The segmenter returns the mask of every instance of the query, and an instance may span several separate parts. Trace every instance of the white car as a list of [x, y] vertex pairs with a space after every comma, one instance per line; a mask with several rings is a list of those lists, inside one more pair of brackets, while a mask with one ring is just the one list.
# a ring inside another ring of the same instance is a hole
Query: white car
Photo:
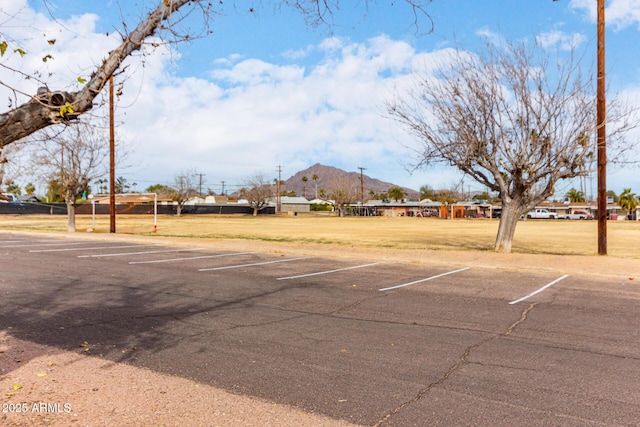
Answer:
[[573, 212], [564, 216], [564, 219], [573, 220], [592, 220], [594, 219], [594, 215], [584, 210], [574, 210]]
[[535, 209], [531, 211], [526, 215], [527, 219], [557, 219], [557, 213], [553, 212], [551, 212], [547, 209]]

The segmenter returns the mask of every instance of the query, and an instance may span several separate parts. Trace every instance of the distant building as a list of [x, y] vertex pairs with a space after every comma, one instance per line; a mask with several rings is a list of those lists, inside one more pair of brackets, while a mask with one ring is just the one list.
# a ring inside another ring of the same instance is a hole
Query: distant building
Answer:
[[[310, 213], [311, 202], [306, 199], [306, 198], [302, 197], [280, 196], [281, 213]], [[275, 204], [277, 202], [275, 199], [271, 199], [271, 204]]]

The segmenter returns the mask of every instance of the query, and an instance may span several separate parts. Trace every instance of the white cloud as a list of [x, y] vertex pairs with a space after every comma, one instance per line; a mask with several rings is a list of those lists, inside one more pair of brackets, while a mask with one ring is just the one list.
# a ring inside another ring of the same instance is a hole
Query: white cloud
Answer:
[[539, 34], [537, 40], [540, 45], [545, 48], [556, 46], [563, 50], [567, 50], [568, 51], [576, 48], [586, 41], [586, 37], [579, 33], [570, 34], [557, 30], [552, 31]]
[[[4, 1], [0, 8], [4, 13], [5, 17], [2, 34], [9, 44], [8, 54], [2, 58], [2, 64], [7, 68], [3, 73], [3, 85], [0, 94], [4, 99], [13, 95], [11, 88], [29, 95], [34, 95], [38, 86], [46, 82], [50, 88], [61, 90], [78, 89], [77, 76], [87, 78], [104, 54], [118, 44], [116, 38], [95, 33], [95, 27], [99, 16], [92, 14], [73, 16], [66, 20], [52, 21], [50, 17], [36, 12], [28, 7], [26, 0], [8, 2]], [[27, 53], [23, 57], [13, 51], [19, 47]], [[27, 98], [21, 95], [18, 102], [24, 102]], [[12, 74], [8, 69], [18, 70]], [[31, 79], [25, 79], [25, 75], [30, 75]]]
[[[605, 11], [605, 17], [607, 25], [611, 25], [617, 29], [621, 29], [635, 25], [640, 28], [640, 0], [610, 0], [607, 4]], [[590, 20], [595, 23], [597, 16], [597, 2], [594, 0], [571, 0], [570, 7], [576, 10], [587, 12]]]
[[256, 59], [247, 59], [237, 63], [217, 62], [209, 80], [192, 78], [184, 79], [172, 77], [166, 71], [145, 76], [139, 96], [127, 115], [124, 131], [135, 142], [147, 168], [144, 174], [152, 179], [170, 181], [175, 171], [187, 168], [198, 168], [213, 181], [239, 182], [258, 169], [273, 174], [277, 165], [283, 165], [289, 174], [317, 162], [353, 170], [360, 166], [366, 167], [373, 176], [385, 179], [402, 176], [406, 186], [411, 178], [399, 163], [399, 159], [408, 157], [406, 150], [398, 140], [408, 138], [393, 122], [382, 117], [383, 104], [397, 80], [422, 58], [407, 44], [379, 36], [366, 43], [352, 43], [336, 39], [324, 40], [322, 48], [327, 54], [321, 62], [307, 69], [297, 65], [277, 65]]
[[[400, 164], [409, 162], [411, 153], [405, 147], [417, 145], [396, 123], [383, 117], [384, 102], [396, 88], [401, 94], [413, 81], [411, 70], [431, 71], [450, 58], [450, 48], [426, 53], [417, 51], [408, 43], [380, 36], [361, 42], [335, 37], [326, 39], [301, 51], [319, 57], [316, 63], [298, 62], [296, 55], [285, 55], [291, 62], [280, 64], [236, 54], [210, 59], [211, 69], [199, 74], [205, 78], [177, 76], [170, 59], [179, 60], [179, 55], [160, 49], [143, 57], [129, 60], [123, 95], [118, 103], [118, 118], [124, 121], [118, 132], [136, 150], [128, 162], [138, 164], [134, 169], [116, 172], [139, 184], [138, 189], [157, 183], [171, 183], [176, 172], [195, 168], [205, 174], [205, 186], [218, 191], [222, 179], [231, 190], [255, 172], [264, 172], [267, 177], [276, 176], [276, 166], [283, 165], [283, 179], [317, 162], [353, 171], [362, 165], [370, 176], [416, 189], [426, 183], [435, 188], [452, 186], [461, 180], [459, 174], [449, 169], [431, 169], [410, 175]], [[25, 19], [33, 24], [34, 32], [16, 34], [30, 40], [34, 62], [23, 62], [24, 67], [42, 67], [40, 56], [55, 48], [55, 60], [49, 65], [56, 74], [55, 84], [68, 85], [79, 75], [86, 75], [97, 61], [113, 48], [116, 40], [95, 33], [96, 15], [85, 15], [74, 17], [63, 23], [73, 31], [54, 34], [49, 28], [60, 29], [47, 18], [28, 10]], [[554, 32], [543, 36], [546, 43], [563, 45], [581, 41], [577, 35]], [[47, 37], [58, 39], [52, 49], [46, 43]], [[486, 36], [502, 38], [486, 31]]]

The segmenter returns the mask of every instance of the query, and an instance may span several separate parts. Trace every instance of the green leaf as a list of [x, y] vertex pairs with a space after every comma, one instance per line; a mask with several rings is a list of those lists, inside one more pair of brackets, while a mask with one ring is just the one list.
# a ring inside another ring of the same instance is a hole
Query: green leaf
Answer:
[[8, 45], [6, 41], [4, 41], [0, 43], [0, 56], [4, 56], [5, 53], [7, 48], [8, 48]]
[[14, 50], [14, 52], [20, 54], [21, 57], [24, 57], [26, 53], [23, 49], [19, 48], [18, 48]]
[[77, 80], [80, 84], [84, 84], [88, 81], [87, 80], [80, 76], [78, 78], [77, 76]]
[[53, 57], [49, 54], [45, 56], [42, 59], [42, 61], [46, 63], [49, 59], [53, 59]]

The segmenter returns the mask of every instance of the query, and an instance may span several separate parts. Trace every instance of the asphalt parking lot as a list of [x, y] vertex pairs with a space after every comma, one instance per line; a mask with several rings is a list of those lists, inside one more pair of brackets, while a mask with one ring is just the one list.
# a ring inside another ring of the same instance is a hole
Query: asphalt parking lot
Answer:
[[135, 243], [62, 239], [15, 234], [0, 235], [3, 272], [0, 282], [0, 329], [10, 328], [16, 337], [65, 349], [77, 349], [78, 343], [89, 342], [94, 355], [191, 379], [236, 393], [258, 397], [359, 424], [398, 426], [451, 425], [636, 425], [640, 417], [640, 286], [588, 277], [477, 268], [457, 268], [383, 262], [376, 259], [359, 261], [244, 251], [233, 252]]

